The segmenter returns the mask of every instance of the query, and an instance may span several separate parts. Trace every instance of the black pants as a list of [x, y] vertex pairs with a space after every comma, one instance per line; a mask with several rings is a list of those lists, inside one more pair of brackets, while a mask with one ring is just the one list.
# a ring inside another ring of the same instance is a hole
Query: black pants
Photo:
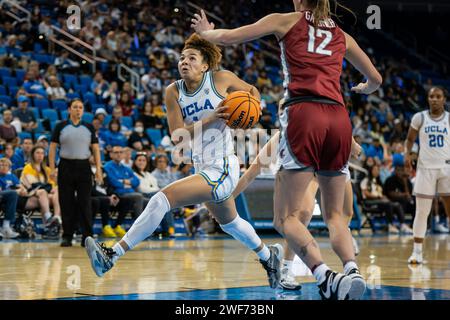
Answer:
[[384, 200], [380, 199], [381, 200], [365, 200], [365, 203], [369, 205], [375, 205], [385, 212], [386, 216], [386, 218], [390, 224], [393, 223], [394, 219], [394, 215], [396, 215], [399, 222], [402, 224], [405, 222], [405, 217], [403, 208], [401, 204], [397, 202], [392, 202], [388, 200]]
[[91, 198], [92, 179], [91, 168], [88, 160], [71, 160], [61, 159], [58, 168], [58, 177], [59, 199], [61, 210], [63, 230], [63, 237], [71, 240], [78, 225], [78, 222], [84, 237], [93, 235], [92, 227]]
[[102, 225], [103, 227], [110, 224], [109, 219], [110, 221], [110, 214], [109, 216], [110, 208], [110, 198], [107, 196], [92, 196], [91, 199], [92, 203], [92, 207], [93, 217], [98, 213], [102, 214], [101, 215]]

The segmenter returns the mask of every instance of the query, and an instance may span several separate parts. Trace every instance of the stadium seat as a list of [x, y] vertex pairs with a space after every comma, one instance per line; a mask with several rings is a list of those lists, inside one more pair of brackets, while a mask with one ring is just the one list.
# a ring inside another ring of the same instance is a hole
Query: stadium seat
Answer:
[[69, 112], [66, 110], [68, 109], [62, 111], [60, 112], [61, 118], [60, 116], [61, 120], [67, 120], [69, 116]]
[[0, 85], [0, 95], [6, 95], [7, 94], [6, 89], [3, 85]]
[[91, 92], [88, 92], [83, 94], [83, 98], [85, 103], [88, 102], [92, 105], [97, 103], [97, 98], [95, 94]]
[[107, 127], [112, 119], [112, 115], [109, 114], [105, 116], [104, 123], [105, 127], [106, 125]]
[[161, 132], [160, 129], [156, 129], [148, 128], [150, 129], [146, 129], [146, 133], [149, 135], [152, 140], [152, 141], [156, 148], [157, 147], [160, 145], [162, 138]]
[[70, 74], [63, 74], [63, 79], [64, 83], [71, 83], [73, 85], [78, 84], [77, 79], [78, 78], [74, 75]]
[[22, 84], [26, 74], [26, 70], [22, 69], [16, 69], [15, 72], [16, 78], [19, 84]]
[[94, 115], [92, 113], [88, 112], [84, 112], [82, 118], [82, 120], [88, 123], [92, 123], [92, 121], [94, 117]]
[[19, 87], [17, 86], [10, 86], [12, 87], [8, 87], [9, 94], [11, 97], [15, 97], [19, 89]]
[[77, 92], [83, 94], [83, 93], [88, 91], [89, 87], [87, 85], [83, 84], [73, 84], [73, 89]]
[[7, 106], [11, 106], [12, 100], [12, 98], [6, 95], [0, 95], [0, 103], [3, 103], [7, 105]]
[[50, 126], [52, 131], [53, 131], [55, 127], [58, 123], [62, 121], [63, 120], [57, 120], [55, 121], [50, 121]]
[[50, 108], [50, 105], [48, 100], [46, 99], [42, 99], [34, 98], [33, 100], [34, 106], [41, 110]]
[[67, 92], [66, 97], [71, 100], [77, 98], [79, 99], [80, 98], [80, 94], [76, 92], [72, 92], [74, 93], [68, 93]]
[[52, 101], [53, 109], [60, 111], [66, 110], [68, 106], [67, 107], [67, 102], [64, 100], [54, 100]]
[[93, 80], [91, 76], [86, 75], [82, 75], [80, 76], [79, 77], [79, 83], [83, 85], [85, 85], [89, 88]]
[[133, 101], [134, 104], [139, 107], [143, 107], [144, 102], [143, 99], [139, 99], [135, 98]]
[[6, 67], [1, 67], [0, 70], [0, 76], [3, 77], [10, 77], [11, 75], [11, 69]]
[[92, 109], [92, 111], [95, 115], [95, 111], [100, 108], [102, 108], [106, 110], [107, 110], [106, 106], [103, 104], [93, 104], [91, 105]]
[[46, 132], [45, 127], [44, 129], [43, 122], [45, 120], [41, 119], [38, 119], [37, 123], [38, 125], [34, 132], [39, 134], [42, 133]]
[[134, 128], [133, 127], [133, 121], [132, 117], [128, 116], [125, 116], [121, 118], [121, 124], [130, 129]]
[[34, 113], [36, 119], [39, 119], [40, 118], [39, 109], [35, 107], [28, 107], [28, 109]]
[[20, 139], [21, 143], [25, 138], [32, 138], [32, 137], [31, 133], [27, 132], [22, 132], [18, 133], [18, 135]]
[[3, 83], [3, 85], [10, 87], [13, 86], [17, 86], [17, 79], [13, 77], [5, 76], [2, 77]]
[[42, 109], [42, 114], [43, 118], [49, 119], [50, 121], [54, 121], [59, 120], [58, 112], [56, 110], [52, 109], [44, 109], [43, 111]]

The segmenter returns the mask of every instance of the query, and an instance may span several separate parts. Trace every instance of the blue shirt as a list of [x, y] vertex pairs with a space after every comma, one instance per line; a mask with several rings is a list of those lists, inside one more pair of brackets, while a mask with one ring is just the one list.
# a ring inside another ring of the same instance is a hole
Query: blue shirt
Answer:
[[29, 159], [26, 159], [22, 148], [17, 148], [14, 154], [11, 158], [12, 165], [11, 169], [14, 170], [23, 168], [28, 160]]
[[[139, 185], [139, 179], [135, 175], [132, 169], [120, 163], [118, 164], [113, 161], [108, 161], [104, 166], [104, 170], [107, 175], [108, 182], [114, 189], [115, 193], [119, 194], [131, 193], [136, 192], [135, 190]], [[123, 181], [126, 179], [130, 180], [132, 188], [125, 188]]]
[[109, 130], [102, 135], [105, 141], [106, 146], [119, 146], [126, 147], [128, 144], [128, 140], [125, 135], [120, 132], [113, 132]]
[[20, 185], [20, 182], [16, 175], [15, 175], [11, 173], [7, 173], [6, 175], [0, 175], [0, 191], [10, 190], [13, 187]]

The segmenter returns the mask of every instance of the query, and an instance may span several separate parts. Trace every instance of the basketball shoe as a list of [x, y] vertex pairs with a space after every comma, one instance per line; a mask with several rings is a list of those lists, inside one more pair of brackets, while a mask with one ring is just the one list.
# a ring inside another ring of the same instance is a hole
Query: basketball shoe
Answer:
[[412, 254], [409, 258], [408, 260], [408, 264], [422, 264], [423, 262], [423, 257], [422, 252], [417, 252], [413, 250]]
[[351, 287], [349, 292], [348, 295], [349, 300], [359, 300], [362, 296], [364, 293], [366, 289], [366, 282], [360, 273], [358, 269], [354, 268], [353, 267], [346, 275], [351, 278], [352, 282], [351, 283]]
[[116, 252], [112, 248], [106, 247], [103, 243], [99, 243], [95, 241], [92, 237], [87, 237], [85, 241], [85, 247], [88, 255], [90, 259], [92, 268], [98, 277], [101, 277], [114, 266]]
[[281, 273], [281, 261], [284, 255], [283, 248], [280, 244], [277, 244], [268, 246], [270, 253], [270, 258], [266, 261], [259, 260], [262, 265], [266, 271], [268, 276], [269, 284], [272, 289], [277, 288], [280, 283]]
[[318, 285], [320, 294], [323, 300], [344, 300], [348, 299], [348, 294], [351, 288], [352, 284], [352, 279], [344, 274], [332, 271], [331, 269], [326, 272], [326, 279], [322, 283]]
[[301, 285], [295, 280], [294, 275], [290, 272], [289, 268], [285, 268], [287, 267], [281, 269], [281, 271], [280, 284], [283, 289], [288, 290], [296, 291], [301, 289]]

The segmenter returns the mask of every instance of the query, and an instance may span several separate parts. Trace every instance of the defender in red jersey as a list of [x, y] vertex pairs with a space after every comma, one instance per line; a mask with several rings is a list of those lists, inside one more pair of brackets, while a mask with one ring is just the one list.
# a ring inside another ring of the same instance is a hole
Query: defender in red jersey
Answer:
[[[344, 200], [345, 176], [342, 171], [349, 158], [351, 145], [351, 124], [342, 99], [339, 80], [344, 57], [369, 80], [351, 89], [356, 93], [369, 94], [377, 90], [382, 81], [381, 76], [353, 38], [341, 30], [331, 18], [329, 0], [294, 0], [296, 12], [284, 14], [271, 14], [250, 25], [230, 30], [224, 29], [214, 30], [214, 25], [208, 21], [203, 11], [192, 18], [192, 26], [198, 34], [209, 41], [224, 45], [230, 45], [249, 41], [271, 34], [275, 35], [280, 41], [286, 100], [281, 118], [282, 134], [280, 145], [284, 144], [286, 148], [280, 148], [281, 168], [276, 177], [274, 201], [274, 226], [286, 239], [290, 246], [312, 271], [319, 284], [319, 291], [323, 299], [360, 299], [365, 290], [365, 281], [359, 273], [352, 247], [352, 240], [342, 209]], [[329, 230], [331, 245], [344, 264], [344, 274], [334, 272], [323, 262], [318, 245], [304, 224], [295, 217], [314, 173], [317, 174], [323, 201], [323, 215]]]

